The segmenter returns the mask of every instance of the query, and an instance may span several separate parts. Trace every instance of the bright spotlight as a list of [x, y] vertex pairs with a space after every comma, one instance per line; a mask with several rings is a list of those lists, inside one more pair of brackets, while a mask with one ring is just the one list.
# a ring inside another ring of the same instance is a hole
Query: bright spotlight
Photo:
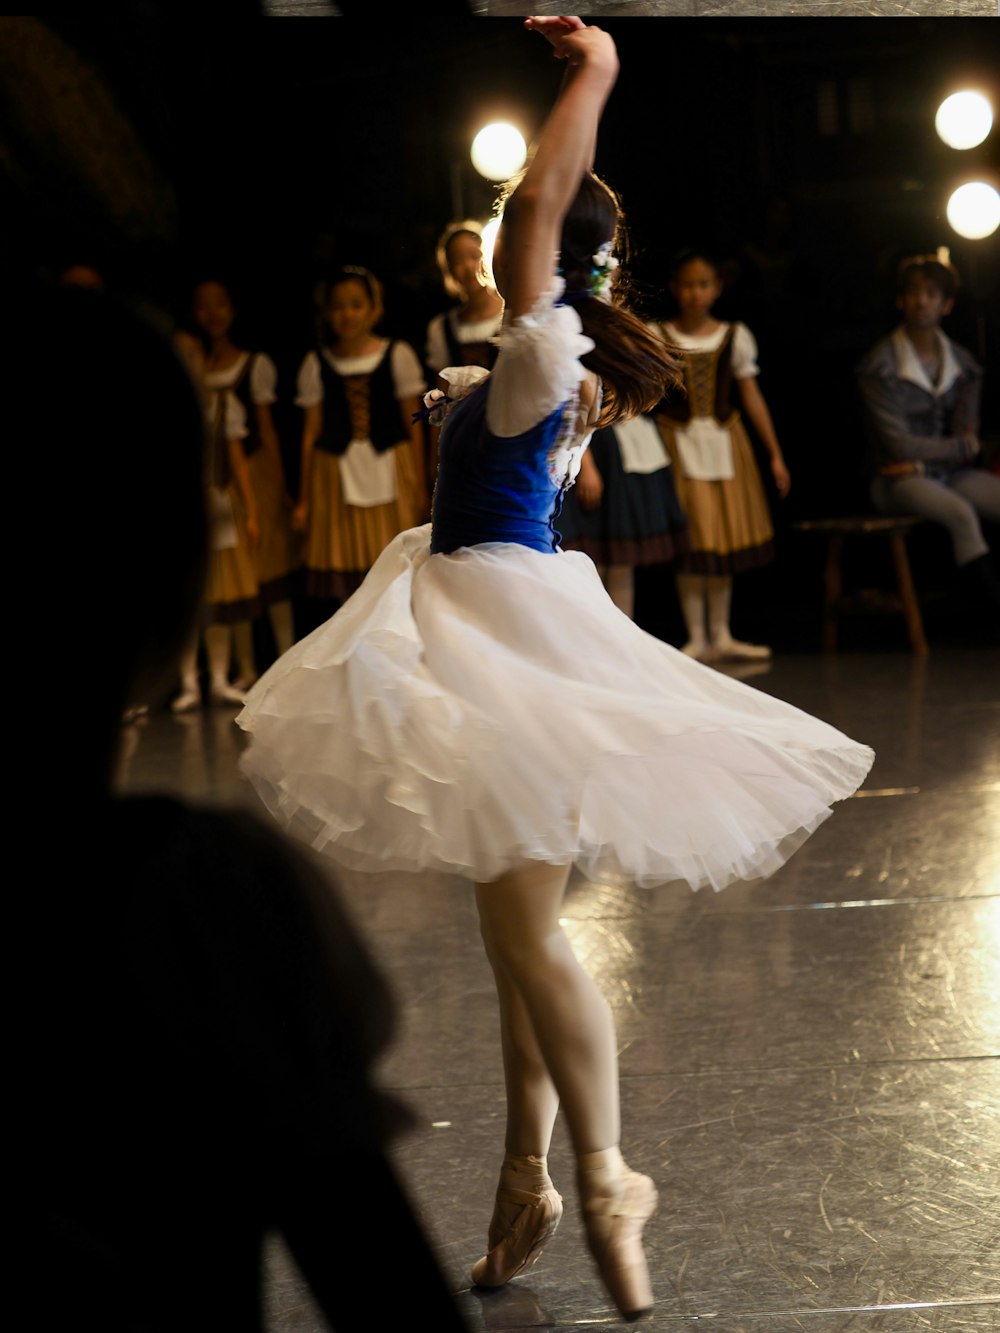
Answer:
[[504, 181], [519, 171], [524, 164], [527, 150], [524, 138], [516, 128], [503, 122], [496, 122], [484, 126], [476, 135], [472, 143], [470, 152], [472, 163], [481, 176], [493, 181]]
[[941, 139], [950, 147], [961, 150], [972, 148], [983, 142], [989, 133], [993, 122], [993, 114], [991, 104], [983, 94], [970, 90], [963, 90], [950, 95], [941, 103], [936, 114], [935, 127]]
[[946, 210], [949, 223], [958, 234], [968, 239], [982, 239], [990, 235], [1000, 227], [1000, 194], [991, 184], [976, 181], [967, 183], [957, 188], [949, 198]]

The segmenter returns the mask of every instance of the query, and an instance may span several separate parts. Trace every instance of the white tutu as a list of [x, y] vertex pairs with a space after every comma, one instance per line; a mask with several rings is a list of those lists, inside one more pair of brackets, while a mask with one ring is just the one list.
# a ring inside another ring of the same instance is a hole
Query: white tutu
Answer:
[[385, 549], [360, 588], [335, 615], [278, 659], [251, 690], [236, 722], [250, 735], [240, 765], [273, 815], [290, 833], [349, 868], [368, 870], [433, 870], [487, 881], [526, 861], [573, 864], [590, 879], [625, 876], [644, 887], [683, 879], [695, 889], [770, 875], [867, 775], [874, 753], [820, 720], [695, 661], [635, 626], [609, 599], [591, 559], [579, 552], [541, 553], [516, 544], [495, 543], [429, 556], [430, 526], [403, 532]]

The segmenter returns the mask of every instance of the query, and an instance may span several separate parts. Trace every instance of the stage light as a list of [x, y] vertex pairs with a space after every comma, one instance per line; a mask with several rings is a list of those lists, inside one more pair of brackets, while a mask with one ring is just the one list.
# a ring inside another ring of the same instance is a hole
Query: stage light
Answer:
[[964, 184], [954, 190], [947, 202], [946, 212], [949, 223], [958, 234], [968, 239], [979, 240], [991, 235], [1000, 227], [1000, 194], [994, 186], [982, 181], [972, 181]]
[[525, 163], [527, 151], [524, 138], [514, 126], [501, 122], [495, 122], [485, 126], [476, 134], [471, 146], [470, 154], [473, 165], [480, 175], [491, 181], [504, 181], [518, 172]]
[[992, 128], [993, 112], [989, 100], [982, 94], [973, 90], [962, 90], [949, 96], [940, 105], [935, 116], [935, 127], [939, 136], [949, 147], [960, 150], [972, 148], [983, 142]]

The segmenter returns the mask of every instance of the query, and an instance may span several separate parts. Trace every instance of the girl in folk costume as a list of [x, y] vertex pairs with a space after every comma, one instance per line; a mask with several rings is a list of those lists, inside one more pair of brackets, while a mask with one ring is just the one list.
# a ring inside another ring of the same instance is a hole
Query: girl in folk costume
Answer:
[[170, 707], [179, 714], [200, 708], [202, 697], [199, 681], [199, 651], [202, 634], [209, 675], [209, 697], [212, 704], [228, 705], [244, 703], [244, 692], [230, 681], [234, 634], [248, 631], [251, 623], [261, 612], [255, 553], [261, 535], [256, 501], [242, 442], [247, 430], [243, 408], [230, 391], [207, 391], [204, 380], [206, 366], [203, 348], [197, 339], [181, 330], [175, 339], [200, 393], [208, 431], [205, 484], [210, 522], [210, 558], [199, 628], [182, 653], [180, 664], [181, 687]]
[[[475, 366], [491, 369], [495, 362], [498, 348], [496, 342], [503, 316], [503, 301], [485, 267], [482, 229], [477, 222], [469, 220], [450, 224], [441, 235], [437, 248], [437, 259], [445, 290], [458, 304], [434, 317], [427, 326], [424, 361], [436, 376], [446, 367]], [[433, 425], [430, 429], [430, 477], [436, 473], [439, 428]]]
[[722, 322], [711, 314], [722, 290], [717, 262], [700, 251], [688, 250], [675, 259], [670, 285], [679, 312], [676, 317], [657, 326], [666, 340], [683, 352], [685, 392], [672, 391], [656, 409], [656, 420], [674, 464], [676, 491], [689, 523], [690, 550], [678, 559], [677, 587], [688, 638], [681, 651], [702, 661], [769, 659], [770, 647], [735, 640], [729, 628], [733, 575], [768, 564], [774, 557], [774, 532], [769, 507], [751, 442], [741, 419], [741, 407], [767, 451], [776, 492], [783, 499], [789, 492], [790, 478], [767, 405], [755, 380], [758, 373], [756, 341], [745, 324]]
[[[247, 431], [241, 440], [259, 513], [261, 536], [255, 551], [260, 600], [267, 612], [277, 656], [289, 649], [295, 639], [292, 599], [301, 558], [300, 541], [291, 524], [292, 500], [288, 493], [284, 463], [272, 411], [276, 398], [277, 371], [274, 362], [264, 351], [251, 352], [232, 340], [236, 313], [228, 285], [213, 277], [197, 282], [193, 292], [192, 307], [193, 320], [205, 346], [204, 385], [209, 394], [229, 390], [243, 407]], [[234, 687], [247, 690], [257, 677], [253, 640], [248, 622], [242, 622], [234, 635], [239, 675]]]
[[689, 548], [687, 521], [674, 489], [671, 461], [655, 423], [648, 414], [596, 431], [584, 455], [576, 484], [567, 493], [558, 523], [563, 549], [583, 550], [593, 559], [612, 600], [626, 615], [634, 616], [635, 570], [640, 567], [670, 563]]
[[434, 317], [427, 327], [425, 355], [427, 365], [436, 374], [446, 367], [462, 365], [478, 365], [490, 369], [495, 362], [497, 351], [495, 340], [499, 332], [503, 313], [503, 301], [487, 274], [484, 264], [482, 227], [474, 220], [449, 224], [438, 242], [437, 259], [446, 291], [458, 304]]
[[597, 1272], [620, 1316], [632, 1321], [654, 1303], [641, 1234], [658, 1203], [654, 1181], [628, 1165], [622, 1154], [617, 1036], [609, 1002], [575, 954], [561, 920], [571, 868], [614, 888], [677, 881], [716, 888], [773, 871], [866, 775], [873, 753], [828, 725], [680, 653], [641, 629], [614, 605], [588, 555], [561, 549], [554, 523], [594, 430], [652, 409], [678, 377], [677, 361], [647, 324], [614, 298], [603, 300], [590, 289], [594, 254], [617, 247], [623, 222], [615, 193], [592, 171], [599, 120], [619, 70], [612, 37], [575, 16], [526, 19], [549, 40], [567, 71], [526, 170], [506, 196], [493, 266], [506, 309], [496, 366], [469, 384], [468, 367], [445, 368], [450, 402], [433, 389], [426, 406], [444, 411], [432, 520], [393, 538], [351, 600], [271, 667], [251, 691], [237, 722], [248, 734], [240, 766], [276, 819], [319, 851], [357, 872], [442, 872], [467, 878], [497, 989], [507, 1104], [504, 1149], [486, 1245], [470, 1271], [477, 1286], [497, 1289], [532, 1267], [557, 1229], [564, 1207], [546, 1164], [557, 1113], [563, 1111], [572, 1146], [582, 1229]]
[[420, 361], [409, 343], [380, 336], [374, 331], [384, 313], [381, 283], [366, 268], [344, 267], [332, 276], [323, 291], [320, 349], [308, 352], [298, 371], [296, 403], [304, 409], [299, 500], [292, 513], [293, 527], [304, 535], [304, 593], [311, 598], [342, 601], [355, 591], [380, 553], [399, 532], [427, 520], [428, 508], [424, 429], [417, 417], [426, 383]]

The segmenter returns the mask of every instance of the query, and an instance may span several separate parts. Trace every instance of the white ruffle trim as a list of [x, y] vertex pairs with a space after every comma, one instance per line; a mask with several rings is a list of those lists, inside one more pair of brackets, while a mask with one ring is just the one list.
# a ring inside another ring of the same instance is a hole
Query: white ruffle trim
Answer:
[[252, 689], [236, 721], [249, 736], [240, 766], [276, 819], [292, 834], [349, 869], [447, 872], [486, 882], [527, 861], [574, 864], [589, 879], [626, 878], [643, 887], [676, 881], [713, 889], [772, 874], [870, 771], [874, 752], [810, 714], [695, 661], [643, 631], [612, 604], [590, 559], [580, 552], [542, 553], [509, 543], [492, 543], [429, 556], [430, 525], [401, 534], [384, 550], [362, 586], [337, 614], [281, 657]]
[[556, 304], [561, 297], [565, 286], [563, 279], [555, 278], [552, 285], [537, 301], [530, 312], [504, 323], [498, 341], [500, 351], [492, 373], [487, 412], [487, 424], [491, 432], [500, 437], [510, 437], [522, 434], [566, 401], [579, 385], [585, 373], [580, 359], [594, 348], [593, 340], [583, 334], [579, 312], [571, 306]]
[[476, 385], [489, 376], [489, 372], [486, 368], [476, 365], [468, 366], [450, 366], [443, 368], [439, 373], [440, 377], [449, 385], [449, 397], [456, 401], [466, 396]]

